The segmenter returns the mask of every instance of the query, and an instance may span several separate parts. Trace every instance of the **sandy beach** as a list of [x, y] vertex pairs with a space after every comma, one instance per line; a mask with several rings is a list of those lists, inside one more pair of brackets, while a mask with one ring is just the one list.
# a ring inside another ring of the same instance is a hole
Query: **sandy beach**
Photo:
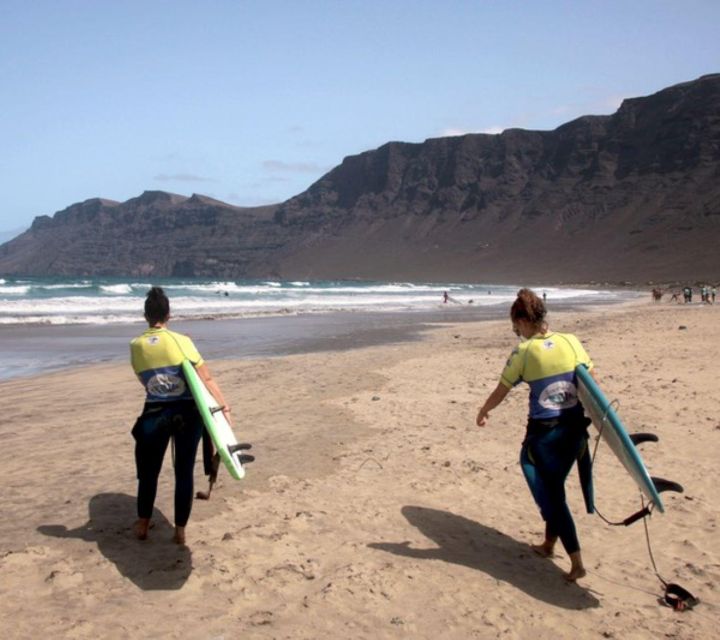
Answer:
[[[5, 638], [519, 638], [711, 638], [720, 618], [720, 546], [716, 459], [720, 441], [720, 389], [714, 379], [719, 306], [640, 303], [549, 314], [552, 329], [578, 334], [594, 360], [603, 389], [620, 403], [620, 415], [631, 430], [657, 433], [660, 442], [641, 445], [650, 473], [682, 483], [685, 494], [664, 494], [666, 514], [654, 514], [648, 525], [658, 570], [669, 581], [683, 585], [703, 601], [695, 610], [679, 614], [657, 602], [663, 591], [648, 559], [643, 524], [613, 528], [585, 512], [575, 471], [566, 484], [589, 574], [577, 584], [566, 584], [560, 575], [570, 565], [562, 549], [554, 559], [540, 559], [527, 546], [540, 540], [544, 526], [517, 464], [527, 408], [527, 387], [516, 388], [483, 430], [475, 426], [476, 410], [494, 386], [516, 339], [507, 320], [448, 324], [424, 331], [422, 340], [249, 360], [212, 360], [211, 367], [233, 408], [237, 437], [253, 443], [257, 460], [238, 483], [223, 472], [209, 502], [196, 501], [187, 531], [188, 547], [172, 545], [172, 465], [166, 456], [150, 539], [141, 543], [132, 537], [136, 492], [131, 427], [142, 405], [142, 390], [127, 364], [103, 364], [0, 383], [2, 414], [0, 433], [0, 478], [5, 493], [0, 524], [0, 617]], [[596, 504], [606, 516], [619, 520], [639, 508], [639, 493], [608, 449], [601, 444], [595, 466]], [[198, 460], [195, 489], [207, 487]]]

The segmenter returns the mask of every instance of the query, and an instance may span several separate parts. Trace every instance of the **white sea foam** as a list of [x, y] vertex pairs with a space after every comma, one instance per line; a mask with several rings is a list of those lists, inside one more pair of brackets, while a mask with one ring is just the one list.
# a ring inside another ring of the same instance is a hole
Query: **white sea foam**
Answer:
[[30, 286], [26, 285], [14, 285], [16, 286], [10, 285], [4, 286], [0, 286], [0, 295], [20, 295], [27, 294], [30, 290]]
[[[188, 281], [175, 280], [160, 283], [170, 296], [172, 313], [175, 318], [227, 317], [260, 316], [293, 313], [323, 313], [333, 311], [406, 311], [469, 308], [508, 304], [514, 299], [518, 288], [498, 285], [438, 284], [391, 282], [386, 283], [281, 281]], [[72, 280], [6, 279], [0, 285], [0, 324], [35, 323], [59, 324], [141, 322], [145, 294], [151, 285], [139, 282], [95, 279]], [[617, 299], [619, 294], [582, 289], [561, 289], [554, 286], [535, 289], [546, 292], [550, 301]], [[449, 304], [442, 304], [444, 291], [451, 297]]]
[[106, 294], [119, 295], [128, 294], [133, 291], [132, 286], [128, 284], [117, 284], [113, 285], [101, 285], [100, 288], [101, 291]]
[[76, 282], [54, 282], [56, 283], [34, 282], [30, 283], [34, 287], [38, 289], [50, 290], [69, 289], [80, 289], [91, 288], [95, 286], [94, 282], [90, 280], [84, 280]]

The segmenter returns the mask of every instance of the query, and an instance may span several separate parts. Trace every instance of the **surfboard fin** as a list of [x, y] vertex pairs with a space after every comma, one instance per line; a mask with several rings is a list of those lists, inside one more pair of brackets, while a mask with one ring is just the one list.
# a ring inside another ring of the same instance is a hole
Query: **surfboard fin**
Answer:
[[255, 457], [252, 455], [246, 454], [242, 454], [244, 455], [238, 455], [237, 458], [239, 462], [243, 465], [254, 461]]
[[657, 477], [651, 476], [651, 479], [657, 490], [659, 494], [660, 493], [667, 491], [682, 493], [684, 492], [684, 488], [678, 483], [672, 481]]
[[650, 433], [631, 433], [633, 434], [628, 434], [630, 438], [634, 445], [638, 445], [644, 442], [658, 442], [659, 440], [658, 436], [654, 434]]
[[236, 443], [238, 444], [229, 445], [228, 448], [229, 453], [234, 453], [238, 451], [247, 450], [251, 449], [252, 445], [248, 443]]
[[[650, 477], [658, 493], [661, 493], [667, 491], [682, 493], [684, 492], [682, 485], [672, 481], [652, 476]], [[647, 516], [651, 515], [652, 511], [650, 507], [650, 504], [639, 511], [623, 520], [621, 523], [627, 526]]]

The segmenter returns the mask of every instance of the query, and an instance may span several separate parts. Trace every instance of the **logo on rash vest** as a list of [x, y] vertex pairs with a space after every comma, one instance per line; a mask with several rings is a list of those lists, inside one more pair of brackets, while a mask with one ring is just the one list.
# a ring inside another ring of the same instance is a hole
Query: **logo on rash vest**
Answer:
[[178, 376], [164, 373], [158, 373], [151, 377], [148, 381], [146, 386], [148, 393], [152, 396], [164, 398], [171, 398], [180, 396], [184, 393], [186, 388], [184, 380]]
[[568, 381], [557, 381], [547, 386], [540, 395], [538, 401], [543, 408], [550, 409], [559, 409], [559, 410], [571, 408], [577, 405], [577, 390], [574, 384]]

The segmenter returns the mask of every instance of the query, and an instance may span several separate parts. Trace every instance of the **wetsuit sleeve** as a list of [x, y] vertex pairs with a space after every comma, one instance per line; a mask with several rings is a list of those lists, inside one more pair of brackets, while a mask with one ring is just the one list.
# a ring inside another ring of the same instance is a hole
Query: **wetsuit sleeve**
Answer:
[[184, 355], [196, 368], [204, 364], [204, 360], [198, 351], [193, 342], [189, 337], [178, 334], [178, 338]]
[[500, 383], [508, 388], [512, 388], [522, 381], [522, 359], [519, 348], [515, 348], [512, 352], [501, 375]]
[[575, 353], [577, 363], [586, 365], [589, 371], [593, 369], [594, 365], [590, 357], [578, 339], [573, 334], [566, 334], [566, 338], [571, 345]]
[[133, 369], [134, 373], [139, 374], [140, 370], [136, 357], [136, 339], [133, 339], [130, 344], [130, 362]]

